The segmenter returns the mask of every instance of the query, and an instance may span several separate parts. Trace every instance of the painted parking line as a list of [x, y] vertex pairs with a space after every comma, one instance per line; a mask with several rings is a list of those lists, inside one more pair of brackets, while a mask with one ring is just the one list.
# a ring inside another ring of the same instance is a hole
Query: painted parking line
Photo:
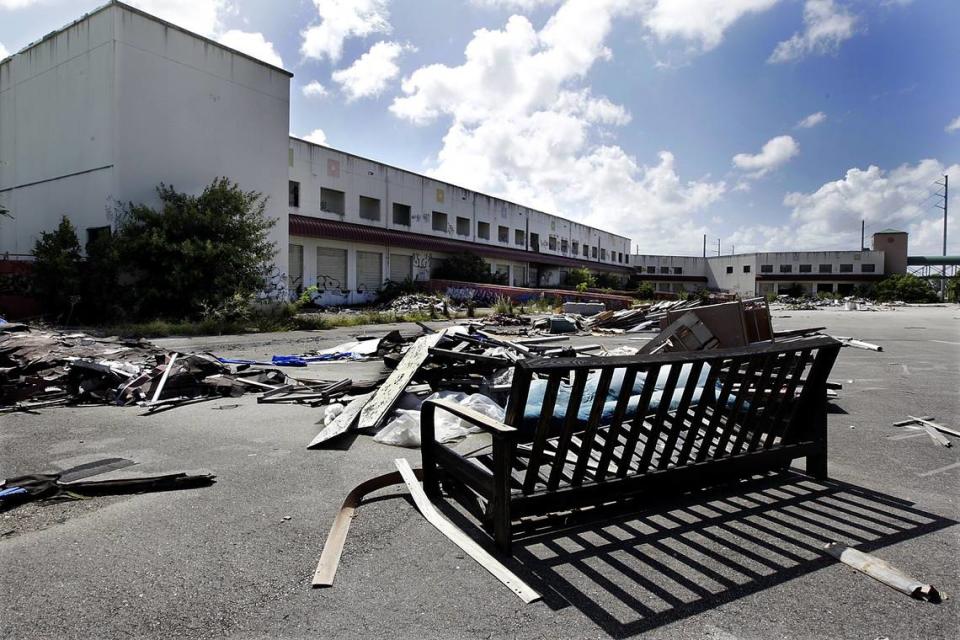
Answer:
[[920, 477], [924, 477], [931, 476], [937, 474], [960, 467], [960, 461], [958, 461], [949, 465], [922, 473], [916, 474]]
[[928, 435], [925, 431], [917, 431], [915, 432], [890, 436], [886, 439], [893, 441], [896, 441]]
[[960, 342], [956, 342], [939, 340], [931, 340], [929, 341], [942, 344], [946, 344], [960, 346]]

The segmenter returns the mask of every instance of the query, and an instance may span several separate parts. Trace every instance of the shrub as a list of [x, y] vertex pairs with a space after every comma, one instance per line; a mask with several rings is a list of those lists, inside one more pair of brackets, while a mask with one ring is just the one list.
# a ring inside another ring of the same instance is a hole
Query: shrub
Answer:
[[948, 280], [946, 287], [946, 300], [953, 302], [960, 302], [960, 270]]
[[69, 316], [81, 293], [81, 259], [80, 246], [75, 229], [67, 218], [63, 217], [55, 230], [51, 232], [42, 232], [33, 249], [34, 262], [33, 267], [33, 290], [44, 312], [59, 317]]
[[911, 274], [895, 274], [879, 282], [875, 288], [877, 301], [901, 301], [911, 303], [920, 303], [937, 302], [939, 298], [937, 293], [928, 281]]
[[456, 254], [445, 259], [433, 269], [432, 276], [434, 278], [479, 283], [507, 284], [507, 274], [490, 272], [490, 266], [480, 256], [467, 252], [460, 254]]
[[655, 290], [653, 284], [649, 282], [640, 282], [637, 287], [634, 295], [638, 298], [646, 300], [653, 299], [655, 296]]
[[249, 300], [263, 287], [267, 271], [276, 250], [268, 235], [275, 222], [264, 215], [266, 199], [257, 192], [246, 192], [226, 178], [218, 178], [198, 196], [179, 193], [173, 187], [162, 184], [156, 190], [162, 205], [158, 209], [131, 203], [119, 214], [116, 246], [123, 277], [130, 278], [131, 300], [139, 317], [197, 318], [206, 310], [224, 308], [238, 298]]
[[581, 268], [576, 268], [566, 273], [565, 284], [574, 287], [579, 291], [584, 291], [596, 285], [596, 280], [594, 276], [588, 268], [583, 267]]

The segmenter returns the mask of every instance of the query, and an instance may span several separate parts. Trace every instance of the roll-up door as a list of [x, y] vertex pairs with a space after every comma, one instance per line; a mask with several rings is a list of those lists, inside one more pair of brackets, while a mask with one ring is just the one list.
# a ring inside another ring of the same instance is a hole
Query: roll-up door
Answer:
[[371, 252], [357, 251], [357, 292], [373, 292], [379, 289], [383, 283], [382, 262], [382, 254], [375, 252]]
[[390, 280], [399, 283], [412, 278], [412, 256], [406, 255], [390, 254]]
[[322, 247], [317, 247], [317, 286], [322, 290], [347, 289], [347, 250]]

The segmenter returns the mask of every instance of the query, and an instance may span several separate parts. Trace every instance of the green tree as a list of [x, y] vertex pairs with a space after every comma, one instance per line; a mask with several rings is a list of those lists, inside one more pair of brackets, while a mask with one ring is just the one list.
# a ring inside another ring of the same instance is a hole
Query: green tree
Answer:
[[655, 290], [653, 284], [649, 282], [640, 282], [637, 287], [634, 295], [639, 298], [645, 300], [649, 300], [655, 298]]
[[227, 178], [218, 178], [198, 196], [179, 193], [171, 186], [162, 184], [156, 189], [161, 204], [158, 210], [143, 204], [129, 204], [118, 214], [116, 249], [126, 290], [138, 317], [194, 318], [212, 310], [216, 313], [225, 308], [237, 308], [236, 300], [250, 300], [264, 285], [266, 274], [276, 252], [275, 246], [269, 239], [269, 232], [275, 222], [264, 215], [266, 200], [259, 192], [245, 191]]
[[64, 216], [55, 230], [51, 232], [42, 232], [33, 249], [34, 262], [33, 267], [33, 290], [45, 313], [60, 317], [68, 315], [81, 291], [81, 257], [80, 246], [74, 225]]
[[951, 302], [960, 302], [960, 269], [947, 281], [946, 290], [946, 299]]
[[911, 274], [894, 274], [877, 283], [875, 288], [876, 300], [881, 301], [901, 301], [911, 303], [920, 303], [935, 302], [939, 300], [938, 295], [928, 281]]
[[565, 284], [574, 287], [579, 291], [583, 291], [596, 285], [596, 280], [594, 276], [587, 267], [573, 269], [566, 274]]

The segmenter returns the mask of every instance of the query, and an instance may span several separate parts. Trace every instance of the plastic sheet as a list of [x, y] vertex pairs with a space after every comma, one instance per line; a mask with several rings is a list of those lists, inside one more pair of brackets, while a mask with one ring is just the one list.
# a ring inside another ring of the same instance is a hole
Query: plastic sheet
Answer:
[[[395, 412], [395, 416], [374, 438], [377, 442], [394, 446], [417, 447], [421, 446], [421, 412], [417, 409], [400, 409]], [[425, 400], [438, 399], [447, 399], [466, 406], [494, 419], [502, 421], [506, 411], [490, 398], [481, 394], [468, 394], [461, 392], [443, 391], [431, 395]], [[479, 429], [445, 411], [437, 411], [435, 421], [435, 436], [437, 441], [443, 443], [450, 442], [463, 437], [470, 433], [479, 431]]]

